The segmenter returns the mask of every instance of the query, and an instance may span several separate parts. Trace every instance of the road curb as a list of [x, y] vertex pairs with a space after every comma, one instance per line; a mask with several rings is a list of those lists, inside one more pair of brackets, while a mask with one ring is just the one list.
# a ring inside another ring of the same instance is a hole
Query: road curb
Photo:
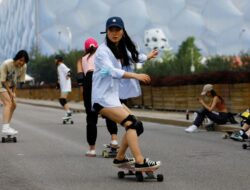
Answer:
[[[156, 118], [150, 117], [138, 116], [135, 114], [136, 117], [140, 120], [147, 122], [157, 123], [170, 125], [182, 127], [187, 127], [192, 124], [192, 121], [188, 120], [181, 120], [165, 118]], [[226, 124], [224, 125], [216, 125], [215, 130], [216, 131], [222, 132], [231, 131], [236, 131], [242, 128], [238, 125]], [[62, 109], [62, 108], [59, 104], [58, 106], [56, 105], [47, 104], [36, 102], [37, 103], [27, 101], [17, 100], [18, 103], [26, 104], [35, 106], [44, 107], [48, 107], [58, 109]], [[82, 109], [73, 107], [71, 108], [74, 113], [81, 113], [81, 112], [85, 113], [85, 111], [84, 106]]]

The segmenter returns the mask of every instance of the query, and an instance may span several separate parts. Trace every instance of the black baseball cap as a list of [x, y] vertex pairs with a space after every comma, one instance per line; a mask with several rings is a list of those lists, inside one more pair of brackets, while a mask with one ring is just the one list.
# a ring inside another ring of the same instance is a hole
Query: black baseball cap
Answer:
[[58, 61], [63, 61], [63, 56], [58, 54], [55, 56], [55, 59], [60, 60]]
[[123, 21], [120, 17], [114, 16], [115, 17], [110, 17], [106, 22], [106, 30], [105, 32], [101, 32], [101, 34], [107, 33], [106, 32], [108, 29], [109, 28], [113, 26], [116, 27], [123, 29], [124, 29], [124, 25]]

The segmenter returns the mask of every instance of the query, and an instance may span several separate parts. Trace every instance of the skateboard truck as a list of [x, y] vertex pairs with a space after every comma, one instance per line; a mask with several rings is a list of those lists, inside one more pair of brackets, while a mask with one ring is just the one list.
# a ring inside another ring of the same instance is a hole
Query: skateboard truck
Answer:
[[[118, 178], [122, 179], [123, 178], [126, 176], [135, 176], [137, 181], [140, 182], [144, 181], [144, 179], [150, 179], [148, 180], [155, 179], [159, 182], [162, 182], [164, 180], [164, 176], [161, 174], [157, 174], [156, 176], [153, 172], [140, 172], [138, 171], [134, 172], [129, 170], [126, 174], [124, 171], [120, 171], [116, 174], [118, 174]], [[143, 174], [144, 173], [147, 175], [145, 177]]]
[[248, 143], [243, 143], [242, 146], [243, 149], [248, 149], [246, 148], [250, 147], [250, 139], [246, 139], [244, 140]]
[[151, 180], [155, 179], [159, 182], [161, 182], [165, 179], [164, 178], [163, 174], [159, 174], [155, 175], [154, 172], [154, 171], [158, 169], [156, 169], [149, 171], [135, 171], [135, 167], [131, 165], [129, 166], [120, 167], [121, 169], [126, 170], [127, 170], [127, 172], [123, 171], [119, 171], [117, 174], [119, 179], [122, 179], [126, 177], [124, 176], [135, 176], [137, 181], [139, 182], [143, 182], [145, 178], [145, 180]]
[[2, 143], [12, 142], [16, 143], [17, 142], [17, 138], [16, 137], [11, 135], [7, 135], [7, 137], [2, 137]]
[[112, 147], [112, 146], [108, 144], [105, 144], [103, 145], [106, 149], [102, 151], [102, 156], [105, 158], [112, 158], [116, 157], [117, 153], [117, 149], [120, 147]]
[[69, 124], [67, 123], [74, 124], [74, 120], [73, 122], [72, 118], [64, 118], [63, 120], [63, 124]]

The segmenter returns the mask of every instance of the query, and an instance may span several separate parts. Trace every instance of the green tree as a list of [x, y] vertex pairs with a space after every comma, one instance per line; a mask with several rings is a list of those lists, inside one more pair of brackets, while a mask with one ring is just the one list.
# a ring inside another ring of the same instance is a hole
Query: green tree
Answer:
[[[203, 65], [201, 63], [200, 64], [202, 55], [201, 57], [200, 51], [194, 42], [195, 42], [195, 38], [193, 37], [189, 37], [180, 45], [178, 53], [176, 55], [176, 63], [175, 63], [177, 68], [176, 72], [179, 72], [176, 74], [183, 75], [187, 75], [192, 73], [192, 72], [196, 72], [202, 69]], [[193, 67], [193, 71], [192, 70]]]
[[[192, 73], [193, 72], [198, 72], [202, 70], [204, 66], [200, 63], [201, 59], [201, 55], [199, 51], [199, 50], [194, 43], [195, 40], [194, 37], [189, 37], [181, 44], [178, 53], [175, 55], [169, 51], [164, 52], [162, 56], [162, 60], [164, 60], [160, 63], [154, 62], [147, 62], [144, 66], [142, 71], [149, 74], [153, 76], [160, 76], [158, 77], [166, 76], [187, 75]], [[194, 69], [195, 70], [191, 71], [191, 68], [192, 64]]]
[[[55, 55], [48, 56], [42, 55], [38, 52], [33, 52], [31, 58], [31, 60], [28, 66], [28, 73], [33, 77], [34, 77], [36, 82], [39, 83], [43, 81], [47, 84], [52, 84], [57, 82], [57, 69], [54, 60]], [[74, 50], [65, 55], [63, 52], [58, 53], [64, 56], [64, 63], [71, 69], [72, 73], [72, 82], [76, 82], [76, 65], [77, 61], [82, 55], [82, 51], [76, 50]]]
[[162, 60], [161, 61], [156, 59], [156, 60], [151, 61], [147, 61], [144, 65], [140, 72], [146, 73], [152, 76], [156, 76], [159, 77], [171, 75], [171, 68], [175, 59], [175, 55], [170, 51], [164, 51], [162, 56]]
[[231, 64], [232, 66], [232, 64], [229, 58], [227, 58], [220, 56], [214, 56], [216, 57], [212, 57], [208, 59], [207, 58], [206, 65], [201, 72], [206, 72], [223, 71], [227, 71], [232, 69]]

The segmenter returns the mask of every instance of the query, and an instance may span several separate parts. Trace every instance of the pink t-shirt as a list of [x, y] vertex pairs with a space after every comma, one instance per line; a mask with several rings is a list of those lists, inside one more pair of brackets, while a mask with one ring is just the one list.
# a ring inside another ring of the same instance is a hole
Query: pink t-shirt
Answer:
[[83, 71], [86, 76], [87, 72], [92, 71], [94, 71], [95, 67], [94, 65], [94, 61], [95, 55], [93, 55], [90, 57], [89, 58], [89, 54], [88, 54], [83, 57], [82, 58], [82, 65]]

